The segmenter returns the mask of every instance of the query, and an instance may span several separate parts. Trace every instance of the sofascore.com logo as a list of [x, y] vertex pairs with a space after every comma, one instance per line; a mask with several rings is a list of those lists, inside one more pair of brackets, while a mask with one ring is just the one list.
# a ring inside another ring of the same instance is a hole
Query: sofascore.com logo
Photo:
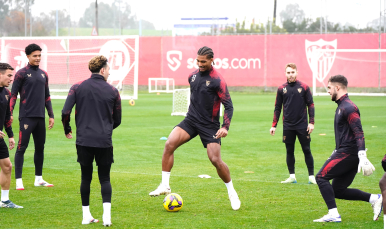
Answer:
[[[166, 56], [168, 63], [169, 68], [173, 71], [176, 71], [181, 65], [182, 56], [182, 52], [177, 50], [171, 50], [167, 52], [167, 56]], [[176, 57], [170, 57], [173, 55], [178, 56], [178, 60]]]

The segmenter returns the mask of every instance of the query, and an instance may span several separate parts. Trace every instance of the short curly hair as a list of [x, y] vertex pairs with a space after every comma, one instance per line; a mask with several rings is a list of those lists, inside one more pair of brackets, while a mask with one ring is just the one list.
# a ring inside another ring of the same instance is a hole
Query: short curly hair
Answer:
[[42, 51], [41, 47], [38, 45], [34, 43], [30, 44], [25, 48], [25, 53], [26, 55], [30, 55], [32, 52], [37, 51]]
[[0, 62], [0, 73], [3, 74], [4, 74], [4, 72], [8, 69], [13, 71], [14, 69], [15, 68], [11, 68], [13, 67], [7, 63], [4, 63]]
[[93, 73], [99, 73], [101, 69], [106, 67], [108, 60], [105, 56], [101, 55], [100, 55], [93, 57], [89, 62], [89, 66], [88, 64], [89, 70]]

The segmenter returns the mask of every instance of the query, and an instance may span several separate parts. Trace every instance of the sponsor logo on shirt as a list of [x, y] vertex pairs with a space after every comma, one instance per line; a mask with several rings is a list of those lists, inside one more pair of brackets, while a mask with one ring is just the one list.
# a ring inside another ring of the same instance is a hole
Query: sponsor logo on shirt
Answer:
[[206, 86], [209, 86], [210, 85], [210, 81], [206, 81]]
[[302, 88], [298, 88], [298, 92], [301, 93], [302, 92]]
[[24, 125], [25, 130], [27, 130], [28, 126], [29, 125], [25, 124]]
[[31, 74], [27, 74], [28, 77], [31, 77]]
[[283, 91], [283, 93], [286, 94], [287, 92], [287, 90], [284, 86]]
[[45, 75], [43, 74], [41, 74], [44, 79], [45, 77]]
[[192, 78], [191, 82], [194, 82], [196, 78], [196, 75], [193, 75]]

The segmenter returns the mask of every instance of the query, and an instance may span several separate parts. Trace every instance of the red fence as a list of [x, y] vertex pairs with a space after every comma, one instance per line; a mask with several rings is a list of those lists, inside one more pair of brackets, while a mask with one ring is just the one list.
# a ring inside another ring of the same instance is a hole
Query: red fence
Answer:
[[[139, 85], [146, 85], [150, 77], [174, 78], [177, 85], [188, 85], [187, 75], [195, 69], [195, 61], [197, 50], [204, 45], [210, 47], [214, 50], [216, 67], [227, 81], [228, 86], [277, 86], [285, 82], [284, 66], [288, 63], [297, 63], [299, 74], [298, 78], [311, 86], [312, 82], [313, 72], [310, 67], [313, 51], [320, 49], [324, 50], [322, 57], [316, 58], [318, 69], [314, 72], [320, 80], [317, 85], [325, 84], [329, 76], [339, 74], [345, 75], [349, 81], [349, 86], [356, 87], [378, 87], [380, 82], [380, 87], [386, 87], [386, 34], [383, 34], [381, 47], [383, 51], [380, 63], [378, 50], [379, 45], [378, 34], [347, 34], [309, 35], [304, 34], [300, 35], [266, 35], [238, 36], [210, 36], [166, 37], [146, 37], [140, 38], [139, 77]], [[380, 66], [382, 75], [378, 73]]]

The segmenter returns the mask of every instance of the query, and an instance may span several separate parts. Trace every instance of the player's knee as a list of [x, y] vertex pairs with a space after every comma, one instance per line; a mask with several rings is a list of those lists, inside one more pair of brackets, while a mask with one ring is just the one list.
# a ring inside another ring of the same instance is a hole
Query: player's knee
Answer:
[[11, 162], [5, 166], [4, 171], [5, 174], [11, 174], [12, 170], [12, 163]]
[[222, 163], [222, 161], [220, 157], [216, 156], [213, 156], [209, 157], [209, 159], [211, 162], [215, 167], [219, 167]]
[[318, 185], [319, 186], [323, 185], [325, 182], [329, 182], [325, 179], [318, 173], [315, 177], [315, 179]]
[[311, 151], [309, 146], [304, 146], [306, 147], [302, 147], [303, 153], [306, 154], [311, 154]]
[[177, 145], [174, 141], [168, 140], [167, 140], [165, 144], [165, 152], [171, 153], [176, 149], [176, 145]]

